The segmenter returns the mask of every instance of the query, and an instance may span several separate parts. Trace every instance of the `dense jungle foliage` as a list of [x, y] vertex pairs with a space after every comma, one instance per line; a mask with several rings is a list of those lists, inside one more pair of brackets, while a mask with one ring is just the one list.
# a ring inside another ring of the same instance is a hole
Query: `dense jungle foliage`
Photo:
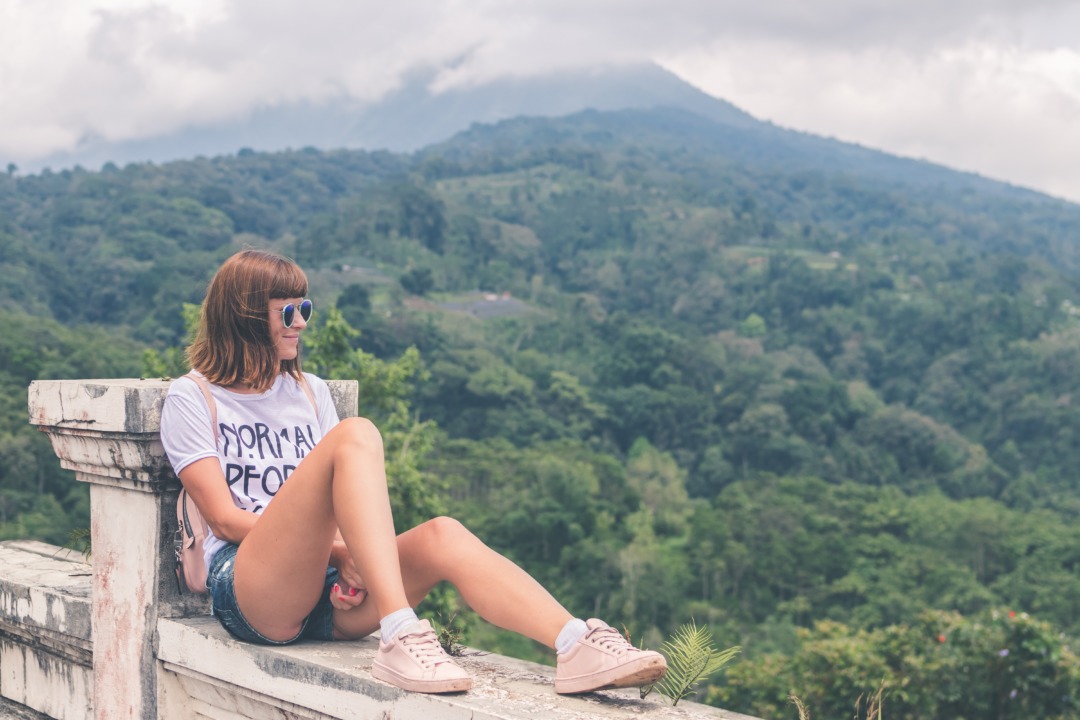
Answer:
[[[0, 176], [0, 296], [9, 310], [0, 343], [0, 538], [33, 536], [64, 544], [71, 529], [88, 525], [87, 491], [58, 467], [47, 443], [26, 424], [26, 387], [33, 379], [182, 373], [183, 303], [198, 303], [216, 264], [244, 244], [279, 249], [308, 268], [317, 313], [307, 349], [312, 367], [328, 376], [363, 378], [369, 412], [385, 426], [401, 517], [444, 508], [531, 571], [578, 615], [607, 617], [652, 647], [690, 618], [711, 628], [720, 644], [743, 646], [742, 658], [709, 684], [701, 698], [761, 717], [795, 717], [786, 695], [797, 692], [817, 718], [848, 718], [855, 698], [885, 683], [887, 711], [896, 718], [1055, 718], [1076, 716], [1080, 677], [1074, 638], [1080, 628], [1080, 260], [1080, 207], [1020, 189], [767, 126], [730, 128], [673, 110], [512, 121], [471, 131], [414, 155], [312, 150], [84, 170]], [[543, 651], [460, 613], [470, 643], [535, 658]]]

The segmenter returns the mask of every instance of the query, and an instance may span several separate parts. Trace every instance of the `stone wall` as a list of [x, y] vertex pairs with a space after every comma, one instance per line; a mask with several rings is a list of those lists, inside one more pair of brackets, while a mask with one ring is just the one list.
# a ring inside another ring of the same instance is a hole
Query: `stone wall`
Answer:
[[[158, 435], [161, 406], [168, 383], [159, 380], [37, 381], [29, 389], [30, 421], [48, 434], [62, 465], [91, 486], [92, 565], [72, 552], [35, 542], [0, 543], [0, 717], [37, 718], [229, 719], [254, 718], [463, 718], [626, 718], [750, 718], [686, 702], [673, 709], [654, 695], [642, 701], [634, 690], [599, 692], [576, 698], [555, 695], [552, 668], [473, 651], [460, 661], [474, 676], [474, 690], [458, 695], [434, 696], [405, 692], [370, 678], [377, 638], [351, 643], [306, 642], [279, 649], [236, 642], [207, 614], [206, 597], [179, 593], [173, 571], [172, 540], [178, 482], [169, 469]], [[357, 415], [357, 383], [340, 382], [330, 385], [341, 417]]]
[[[81, 720], [91, 715], [92, 668], [91, 609], [91, 568], [80, 555], [43, 543], [17, 541], [0, 544], [0, 696], [54, 718]], [[8, 713], [0, 707], [0, 717], [8, 717]]]

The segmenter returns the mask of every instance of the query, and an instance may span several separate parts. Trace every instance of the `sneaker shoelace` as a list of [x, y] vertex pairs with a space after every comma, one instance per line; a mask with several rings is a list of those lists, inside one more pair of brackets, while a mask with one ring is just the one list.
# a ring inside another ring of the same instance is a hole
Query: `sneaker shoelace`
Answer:
[[452, 658], [444, 651], [434, 631], [430, 630], [401, 636], [400, 641], [402, 646], [415, 658], [422, 664], [426, 666], [446, 662], [452, 662]]
[[589, 640], [600, 647], [612, 650], [621, 655], [630, 652], [640, 652], [636, 648], [627, 641], [624, 636], [615, 629], [610, 627], [602, 627], [591, 630], [588, 635]]

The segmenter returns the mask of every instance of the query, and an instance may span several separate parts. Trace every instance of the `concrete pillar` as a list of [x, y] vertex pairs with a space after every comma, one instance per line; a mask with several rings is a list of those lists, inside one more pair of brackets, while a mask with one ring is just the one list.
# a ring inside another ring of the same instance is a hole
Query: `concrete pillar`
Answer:
[[[181, 616], [206, 609], [206, 596], [179, 595], [173, 571], [172, 531], [175, 520], [175, 500], [179, 485], [168, 464], [159, 437], [160, 414], [168, 381], [124, 379], [37, 381], [28, 388], [30, 421], [48, 435], [63, 467], [74, 471], [77, 479], [91, 484], [91, 537], [93, 556], [92, 613], [94, 692], [94, 712], [97, 719], [131, 718], [141, 720], [157, 717], [156, 633], [157, 618]], [[331, 384], [341, 417], [357, 414], [357, 382]]]

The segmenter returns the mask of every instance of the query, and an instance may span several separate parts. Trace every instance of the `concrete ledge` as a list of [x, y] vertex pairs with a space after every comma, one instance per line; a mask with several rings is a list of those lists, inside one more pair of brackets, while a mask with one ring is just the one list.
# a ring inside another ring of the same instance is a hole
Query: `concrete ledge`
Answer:
[[[212, 617], [204, 616], [183, 619], [159, 618], [156, 627], [157, 663], [157, 718], [282, 719], [324, 720], [332, 718], [459, 719], [492, 720], [622, 718], [754, 720], [746, 716], [684, 701], [673, 709], [655, 694], [641, 701], [636, 690], [608, 691], [567, 698], [553, 693], [553, 668], [491, 654], [475, 654], [462, 658], [461, 663], [474, 677], [474, 690], [458, 695], [436, 696], [408, 693], [373, 679], [369, 674], [377, 646], [375, 637], [348, 643], [310, 642], [284, 648], [270, 648], [239, 642], [230, 637]], [[37, 542], [14, 541], [0, 544], [0, 692], [0, 718], [49, 718], [80, 719], [92, 716], [91, 568], [78, 553]]]
[[0, 719], [5, 720], [51, 720], [48, 716], [37, 712], [23, 705], [11, 702], [0, 696]]
[[91, 639], [91, 583], [92, 569], [79, 554], [66, 549], [35, 541], [8, 541], [0, 544], [0, 624], [17, 626], [20, 631], [43, 632], [62, 637], [89, 652]]
[[397, 720], [514, 720], [645, 717], [660, 720], [684, 718], [754, 720], [745, 716], [685, 701], [673, 708], [655, 694], [641, 701], [637, 690], [606, 691], [573, 697], [555, 695], [553, 684], [553, 668], [491, 654], [466, 656], [459, 661], [475, 678], [471, 692], [438, 696], [409, 693], [371, 678], [370, 672], [378, 641], [373, 637], [357, 642], [309, 642], [277, 649], [239, 642], [231, 638], [212, 617], [182, 619], [161, 619], [158, 623], [158, 657], [161, 662], [159, 708], [166, 717], [253, 718], [393, 718]]
[[[77, 553], [37, 542], [15, 541], [0, 544], [0, 695], [16, 704], [0, 706], [1, 717], [33, 717], [32, 710], [54, 718], [81, 720], [92, 714], [91, 569]], [[18, 707], [24, 715], [14, 714]]]
[[[93, 571], [78, 555], [39, 543], [0, 543], [0, 717], [35, 717], [34, 712], [55, 719], [203, 720], [373, 718], [404, 720], [513, 720], [634, 717], [754, 720], [743, 716], [684, 701], [674, 709], [656, 695], [641, 701], [637, 690], [607, 691], [572, 698], [555, 695], [552, 668], [493, 655], [470, 655], [461, 663], [474, 677], [474, 690], [456, 695], [434, 696], [407, 692], [372, 679], [370, 672], [378, 642], [373, 638], [350, 643], [312, 642], [278, 649], [234, 641], [211, 616], [177, 617], [204, 611], [205, 598], [180, 597], [172, 586], [172, 518], [177, 485], [162, 451], [158, 430], [161, 404], [168, 385], [164, 380], [37, 381], [29, 387], [29, 420], [47, 433], [64, 467], [74, 468], [78, 480], [90, 483]], [[329, 384], [341, 418], [356, 415], [358, 383], [351, 380]]]

